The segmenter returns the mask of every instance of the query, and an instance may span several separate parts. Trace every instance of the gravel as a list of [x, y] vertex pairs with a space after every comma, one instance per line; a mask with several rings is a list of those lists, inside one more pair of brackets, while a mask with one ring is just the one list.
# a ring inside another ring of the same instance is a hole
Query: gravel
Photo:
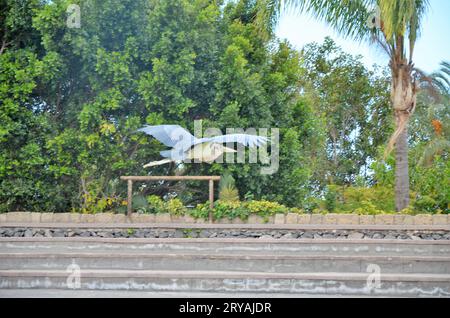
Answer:
[[380, 239], [393, 240], [397, 239], [408, 240], [450, 240], [450, 231], [402, 230], [404, 231], [394, 230], [375, 231], [367, 230], [297, 230], [262, 230], [254, 231], [250, 230], [204, 229], [195, 230], [169, 229], [138, 229], [134, 230], [114, 229], [90, 229], [68, 228], [53, 229], [39, 228], [0, 228], [0, 237], [91, 237], [114, 238], [219, 238], [249, 238], [272, 239], [351, 239], [355, 240], [362, 239]]
[[354, 232], [350, 234], [346, 237], [349, 239], [353, 239], [355, 240], [364, 238], [365, 235], [362, 233], [358, 232]]

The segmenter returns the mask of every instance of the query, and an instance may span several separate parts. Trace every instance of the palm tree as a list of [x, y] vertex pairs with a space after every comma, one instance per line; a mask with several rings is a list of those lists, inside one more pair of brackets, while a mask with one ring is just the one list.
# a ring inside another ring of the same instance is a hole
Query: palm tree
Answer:
[[[442, 61], [440, 70], [433, 73], [422, 83], [422, 88], [429, 90], [432, 94], [431, 95], [435, 101], [435, 103], [431, 104], [428, 110], [427, 121], [432, 124], [434, 131], [434, 136], [428, 143], [425, 148], [419, 164], [427, 165], [431, 164], [436, 155], [440, 155], [445, 151], [450, 151], [450, 139], [449, 141], [450, 132], [449, 117], [450, 115], [448, 107], [450, 100], [450, 62]], [[441, 120], [437, 119], [442, 116]]]
[[386, 155], [395, 147], [396, 165], [395, 177], [396, 207], [398, 212], [409, 206], [408, 136], [408, 122], [415, 109], [418, 89], [418, 79], [423, 74], [414, 67], [413, 59], [415, 44], [420, 32], [420, 27], [429, 6], [428, 0], [261, 0], [266, 4], [258, 15], [264, 17], [278, 17], [283, 8], [292, 8], [299, 12], [309, 13], [328, 24], [346, 37], [350, 37], [358, 41], [367, 40], [382, 47], [389, 57], [392, 77], [391, 81], [391, 100], [395, 118], [396, 129], [388, 143]]
[[439, 94], [447, 98], [450, 94], [450, 62], [446, 61], [442, 61], [440, 65], [441, 66], [440, 70], [439, 70], [430, 75], [431, 81], [431, 85], [433, 90], [437, 90]]

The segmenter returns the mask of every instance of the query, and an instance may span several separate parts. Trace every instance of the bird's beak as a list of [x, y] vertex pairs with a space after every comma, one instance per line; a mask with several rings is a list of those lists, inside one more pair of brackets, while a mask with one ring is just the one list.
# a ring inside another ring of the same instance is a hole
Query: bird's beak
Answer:
[[233, 149], [227, 147], [223, 147], [224, 153], [236, 153], [237, 151]]

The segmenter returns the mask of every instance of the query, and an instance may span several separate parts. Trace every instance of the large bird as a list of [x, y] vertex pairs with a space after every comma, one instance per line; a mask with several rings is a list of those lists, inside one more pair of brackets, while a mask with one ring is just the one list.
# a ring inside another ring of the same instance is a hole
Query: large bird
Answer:
[[148, 125], [138, 130], [152, 136], [165, 145], [173, 149], [160, 152], [161, 156], [167, 159], [151, 162], [145, 165], [144, 168], [160, 165], [176, 161], [180, 161], [188, 159], [211, 163], [224, 153], [229, 152], [237, 152], [233, 149], [223, 146], [224, 143], [239, 143], [245, 146], [252, 147], [259, 147], [267, 143], [268, 139], [265, 137], [246, 134], [231, 134], [213, 137], [199, 138], [195, 137], [179, 125], [168, 125], [148, 126]]

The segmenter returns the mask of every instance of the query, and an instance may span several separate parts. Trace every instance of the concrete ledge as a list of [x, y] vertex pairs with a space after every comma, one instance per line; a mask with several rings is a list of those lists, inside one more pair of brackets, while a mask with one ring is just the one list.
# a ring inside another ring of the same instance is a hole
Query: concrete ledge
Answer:
[[[230, 279], [246, 279], [250, 278], [255, 279], [287, 279], [316, 280], [324, 280], [347, 281], [352, 280], [367, 281], [367, 273], [361, 273], [286, 273], [257, 272], [219, 271], [174, 271], [152, 270], [141, 270], [137, 271], [133, 270], [95, 270], [89, 269], [82, 272], [84, 278], [95, 277], [109, 277], [138, 278], [136, 277], [151, 278], [170, 277], [170, 279], [177, 278], [190, 278], [209, 279], [213, 278]], [[446, 274], [419, 274], [411, 273], [409, 274], [382, 274], [380, 278], [384, 281], [405, 281], [420, 282], [433, 281], [450, 282], [450, 275]], [[67, 277], [67, 271], [63, 270], [0, 270], [0, 277], [33, 277], [37, 276], [46, 277]]]
[[310, 217], [310, 224], [324, 224], [324, 216], [320, 214], [312, 214]]
[[340, 225], [355, 225], [360, 224], [360, 217], [359, 215], [349, 214], [343, 214], [341, 215], [337, 215], [337, 224]]
[[82, 214], [80, 219], [80, 223], [94, 223], [95, 221], [95, 215], [87, 214]]
[[375, 223], [375, 217], [372, 215], [363, 215], [359, 216], [359, 224], [364, 225], [374, 225]]
[[220, 230], [222, 229], [263, 230], [355, 230], [394, 231], [398, 230], [405, 231], [450, 231], [450, 225], [381, 225], [377, 224], [367, 225], [340, 225], [318, 224], [275, 224], [271, 223], [263, 224], [232, 224], [229, 219], [224, 223], [207, 223], [207, 221], [202, 221], [205, 223], [151, 223], [147, 222], [137, 223], [56, 223], [6, 223], [0, 224], [0, 228], [37, 228], [60, 229], [67, 228], [90, 229], [127, 229], [131, 228], [136, 229], [214, 229]]
[[276, 214], [274, 220], [274, 224], [285, 224], [286, 222], [286, 218], [284, 214]]
[[432, 217], [432, 221], [433, 225], [437, 225], [450, 224], [450, 217], [449, 219], [448, 215], [433, 215]]
[[322, 220], [323, 224], [328, 224], [332, 225], [333, 224], [337, 224], [338, 220], [338, 215], [336, 214], [326, 214], [328, 215], [324, 215]]
[[289, 213], [286, 215], [286, 219], [285, 219], [287, 224], [297, 224], [298, 222], [298, 216], [300, 215], [293, 213]]
[[446, 246], [450, 245], [450, 241], [444, 240], [402, 240], [396, 239], [392, 240], [384, 239], [303, 239], [276, 239], [246, 238], [107, 238], [91, 237], [87, 238], [79, 237], [60, 237], [56, 238], [36, 237], [30, 238], [0, 237], [0, 243], [22, 243], [26, 242], [33, 243], [37, 242], [46, 243], [76, 243], [74, 242], [117, 244], [208, 244], [231, 244], [235, 243], [242, 244], [252, 244], [259, 245], [270, 244], [281, 245], [285, 244], [292, 245], [309, 245], [311, 244], [326, 245], [332, 244], [337, 245], [373, 245], [377, 246], [382, 245], [409, 245], [416, 246], [420, 245], [433, 246]]
[[297, 223], [300, 224], [310, 224], [311, 220], [311, 215], [307, 214], [302, 214], [304, 215], [298, 215], [298, 218]]
[[375, 224], [388, 225], [393, 225], [394, 223], [394, 215], [376, 215], [375, 218]]
[[123, 252], [119, 251], [114, 253], [108, 251], [82, 252], [68, 252], [64, 253], [46, 252], [27, 252], [25, 253], [9, 253], [0, 252], [0, 257], [3, 259], [9, 258], [22, 259], [46, 259], [56, 256], [61, 259], [71, 259], [75, 258], [86, 259], [98, 258], [107, 259], [131, 259], [135, 258], [144, 259], [178, 259], [189, 260], [199, 258], [213, 260], [294, 260], [298, 261], [303, 260], [325, 260], [337, 261], [342, 260], [355, 261], [370, 261], [374, 262], [378, 261], [401, 262], [409, 262], [413, 261], [428, 262], [441, 262], [450, 263], [450, 257], [446, 256], [414, 256], [370, 255], [351, 255], [315, 254], [311, 255], [281, 254], [275, 254], [264, 252], [257, 254], [247, 254], [243, 253], [227, 254], [218, 254], [202, 252], [197, 253], [187, 252], [172, 253], [170, 254], [158, 252], [150, 253]]
[[[327, 228], [347, 228], [358, 225], [362, 228], [367, 228], [370, 226], [392, 226], [399, 228], [411, 227], [411, 229], [437, 228], [442, 229], [450, 229], [450, 218], [446, 215], [432, 215], [426, 214], [413, 216], [397, 214], [375, 215], [337, 214], [301, 214], [289, 213], [287, 214], [277, 214], [273, 216], [263, 217], [255, 215], [250, 215], [248, 220], [234, 219], [230, 219], [226, 218], [214, 221], [214, 224], [219, 224], [252, 225], [261, 225], [280, 226], [284, 228], [312, 225], [316, 228], [320, 227]], [[139, 224], [202, 224], [202, 226], [211, 222], [201, 219], [196, 219], [189, 215], [181, 216], [166, 214], [133, 214], [129, 216], [122, 214], [103, 213], [99, 214], [52, 213], [11, 212], [9, 213], [0, 214], [0, 226], [5, 226], [11, 224], [26, 224], [31, 225], [54, 224], [100, 224], [104, 227], [107, 223], [115, 225], [122, 224], [132, 225]]]
[[11, 222], [32, 222], [31, 212], [10, 212], [5, 214], [5, 219], [6, 217], [5, 221], [6, 223]]
[[416, 215], [414, 219], [414, 224], [423, 225], [429, 225], [433, 224], [433, 220], [432, 215]]

